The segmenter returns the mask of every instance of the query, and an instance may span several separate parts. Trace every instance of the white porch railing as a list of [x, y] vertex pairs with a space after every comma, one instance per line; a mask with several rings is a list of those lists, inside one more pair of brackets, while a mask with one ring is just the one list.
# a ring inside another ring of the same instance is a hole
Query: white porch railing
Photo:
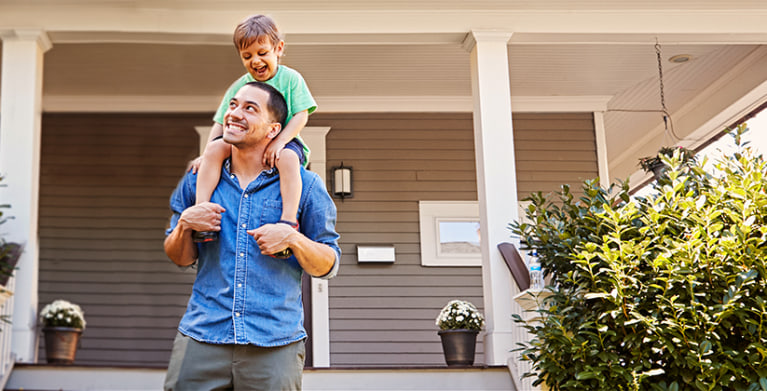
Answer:
[[[12, 331], [11, 324], [0, 320], [0, 390], [4, 389], [14, 365], [14, 358], [11, 352], [11, 337]], [[9, 321], [11, 320], [13, 309], [14, 298], [12, 294], [15, 284], [15, 278], [11, 276], [5, 288], [0, 287], [0, 316]]]

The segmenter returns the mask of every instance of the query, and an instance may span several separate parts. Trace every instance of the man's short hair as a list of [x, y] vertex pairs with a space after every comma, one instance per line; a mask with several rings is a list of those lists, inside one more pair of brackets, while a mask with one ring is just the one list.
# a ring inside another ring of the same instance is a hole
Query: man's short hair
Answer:
[[265, 91], [269, 97], [267, 101], [267, 109], [270, 113], [273, 121], [280, 123], [282, 128], [285, 128], [287, 117], [287, 104], [284, 97], [277, 89], [270, 85], [259, 81], [253, 81], [244, 85], [254, 87]]

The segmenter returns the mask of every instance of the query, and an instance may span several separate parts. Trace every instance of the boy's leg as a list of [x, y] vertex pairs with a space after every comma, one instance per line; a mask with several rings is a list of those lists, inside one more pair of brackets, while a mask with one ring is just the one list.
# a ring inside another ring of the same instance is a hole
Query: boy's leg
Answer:
[[[280, 156], [276, 163], [277, 168], [280, 174], [280, 188], [282, 200], [282, 213], [279, 223], [285, 223], [297, 229], [299, 225], [297, 221], [298, 208], [300, 201], [302, 187], [302, 183], [300, 173], [301, 162], [299, 152], [290, 148], [296, 148], [291, 142], [290, 147], [286, 147], [281, 151]], [[293, 251], [289, 248], [271, 255], [273, 257], [283, 259], [290, 257]]]
[[302, 188], [302, 183], [300, 173], [300, 166], [301, 168], [300, 157], [291, 149], [286, 148], [281, 151], [279, 159], [275, 162], [280, 175], [280, 190], [282, 198], [282, 209], [281, 220], [288, 221], [292, 223], [296, 223]]
[[[218, 184], [220, 178], [223, 161], [231, 155], [231, 146], [223, 141], [223, 139], [214, 139], [208, 143], [203, 154], [197, 176], [196, 201], [197, 205], [210, 201], [213, 192]], [[195, 242], [203, 242], [212, 241], [217, 239], [217, 233], [212, 231], [206, 232], [196, 232], [193, 237]]]
[[177, 332], [165, 380], [164, 390], [171, 391], [223, 390], [233, 390], [232, 369], [232, 361], [234, 345], [212, 345], [198, 342], [189, 337]]

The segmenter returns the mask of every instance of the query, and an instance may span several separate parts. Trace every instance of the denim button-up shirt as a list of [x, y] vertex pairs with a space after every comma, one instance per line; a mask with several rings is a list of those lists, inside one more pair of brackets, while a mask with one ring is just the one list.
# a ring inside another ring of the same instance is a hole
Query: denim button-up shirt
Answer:
[[[189, 302], [178, 328], [180, 332], [198, 341], [215, 344], [250, 344], [266, 347], [285, 345], [305, 338], [301, 288], [302, 269], [295, 257], [277, 259], [261, 254], [255, 239], [245, 231], [280, 220], [282, 206], [278, 176], [275, 169], [263, 172], [243, 191], [236, 177], [229, 172], [228, 161], [222, 169], [222, 176], [210, 200], [224, 207], [218, 241], [198, 244], [197, 274]], [[303, 186], [299, 207], [299, 230], [311, 240], [330, 246], [336, 253], [335, 263], [330, 272], [321, 278], [331, 278], [337, 273], [341, 251], [336, 243], [339, 236], [335, 231], [336, 209], [319, 176], [301, 168]], [[195, 203], [196, 175], [186, 173], [171, 196], [170, 204], [173, 214], [167, 235], [176, 227], [181, 213]]]

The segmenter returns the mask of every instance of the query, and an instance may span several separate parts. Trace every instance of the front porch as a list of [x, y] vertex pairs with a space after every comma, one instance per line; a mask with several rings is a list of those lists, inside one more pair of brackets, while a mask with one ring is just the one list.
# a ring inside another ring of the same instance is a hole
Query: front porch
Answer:
[[[517, 390], [513, 383], [508, 368], [501, 366], [476, 366], [465, 368], [430, 367], [418, 368], [307, 368], [304, 373], [303, 382], [303, 389], [307, 391], [332, 390], [336, 391], [355, 390], [441, 390], [449, 391], [468, 390]], [[6, 391], [25, 390], [98, 390], [102, 391], [131, 390], [158, 390], [162, 388], [166, 369], [129, 368], [120, 367], [62, 366], [18, 364], [14, 370], [5, 389]]]

